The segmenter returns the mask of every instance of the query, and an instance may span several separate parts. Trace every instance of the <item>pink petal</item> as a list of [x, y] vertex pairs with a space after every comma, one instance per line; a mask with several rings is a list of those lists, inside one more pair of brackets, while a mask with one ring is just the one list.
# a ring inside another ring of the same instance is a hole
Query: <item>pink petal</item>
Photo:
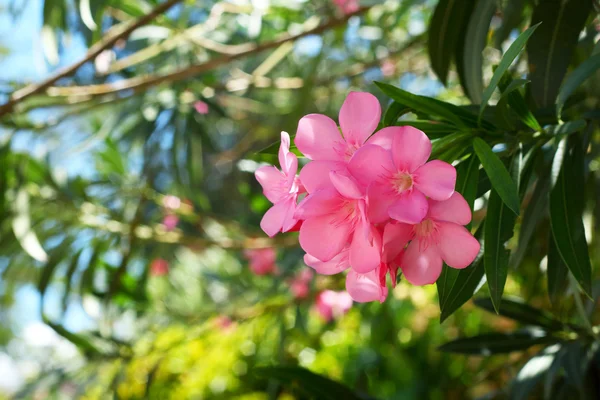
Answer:
[[287, 232], [293, 229], [298, 222], [298, 218], [295, 217], [295, 213], [297, 205], [296, 204], [296, 200], [297, 196], [291, 196], [284, 201], [286, 207], [285, 216], [282, 227], [282, 232]]
[[369, 138], [366, 142], [366, 144], [370, 144], [377, 145], [387, 150], [391, 150], [393, 142], [394, 137], [403, 131], [403, 127], [391, 126], [382, 129], [378, 131]]
[[208, 114], [209, 108], [208, 104], [202, 101], [197, 101], [194, 103], [194, 107], [196, 111], [200, 114]]
[[372, 224], [382, 223], [388, 220], [390, 216], [388, 212], [389, 208], [398, 198], [398, 196], [395, 191], [391, 190], [388, 185], [381, 184], [377, 182], [373, 182], [367, 189], [368, 217]]
[[344, 201], [334, 188], [330, 188], [317, 191], [305, 197], [296, 208], [294, 218], [303, 220], [314, 217], [333, 214], [337, 212], [342, 206]]
[[434, 283], [438, 278], [441, 273], [443, 263], [440, 255], [435, 245], [426, 246], [417, 239], [412, 241], [409, 245], [402, 259], [401, 268], [404, 276], [411, 284], [418, 285], [425, 285]]
[[293, 175], [295, 175], [297, 167], [297, 156], [289, 151], [290, 147], [290, 139], [289, 134], [285, 132], [281, 132], [281, 142], [278, 157], [282, 172], [287, 175], [290, 175], [290, 169], [292, 168], [294, 163], [294, 158], [296, 167], [291, 173]]
[[382, 287], [378, 276], [378, 272], [374, 270], [366, 274], [360, 274], [353, 270], [350, 270], [346, 278], [346, 289], [354, 301], [362, 303], [366, 302], [377, 301], [383, 302], [387, 295], [387, 287]]
[[446, 200], [454, 193], [456, 181], [456, 170], [452, 165], [440, 160], [434, 160], [427, 163], [416, 170], [413, 175], [414, 185], [417, 189], [427, 196], [435, 200]]
[[449, 199], [443, 201], [429, 200], [429, 210], [428, 214], [430, 218], [436, 221], [442, 221], [451, 222], [460, 225], [465, 225], [470, 223], [472, 215], [470, 207], [462, 195], [455, 191]]
[[361, 190], [353, 179], [340, 173], [333, 171], [329, 173], [330, 180], [338, 192], [344, 197], [350, 199], [360, 199], [364, 197], [362, 190]]
[[415, 189], [400, 196], [388, 209], [389, 216], [396, 221], [411, 224], [416, 224], [421, 222], [427, 214], [428, 208], [428, 202], [425, 196], [420, 192]]
[[465, 268], [473, 262], [480, 250], [480, 243], [467, 229], [460, 225], [448, 222], [442, 222], [438, 224], [438, 242], [437, 247], [442, 258], [450, 267], [457, 268]]
[[333, 161], [311, 161], [302, 168], [300, 172], [300, 180], [308, 193], [312, 193], [320, 189], [333, 187], [329, 177], [329, 172], [333, 171], [340, 172], [346, 169], [345, 163]]
[[324, 262], [309, 254], [305, 254], [304, 259], [305, 264], [306, 264], [315, 270], [317, 273], [325, 275], [333, 275], [342, 272], [350, 267], [349, 260], [349, 247], [346, 247], [337, 255], [329, 261]]
[[390, 152], [377, 145], [367, 144], [356, 151], [348, 163], [348, 170], [357, 181], [362, 185], [367, 186], [373, 181], [380, 180], [384, 177], [390, 175], [395, 171]]
[[351, 224], [341, 223], [336, 219], [336, 215], [325, 215], [318, 217], [310, 218], [304, 221], [300, 230], [299, 241], [302, 248], [305, 252], [312, 255], [322, 261], [329, 261], [339, 254], [346, 245], [348, 241], [352, 228]]
[[381, 115], [381, 108], [379, 102], [375, 96], [369, 93], [363, 92], [350, 92], [346, 98], [340, 110], [339, 117], [340, 126], [345, 139], [348, 143], [359, 146], [363, 144], [367, 139], [375, 130], [379, 123]]
[[267, 211], [263, 217], [260, 224], [262, 230], [270, 237], [275, 236], [282, 228], [285, 220], [287, 216], [288, 208], [288, 204], [284, 201], [276, 204]]
[[310, 114], [300, 119], [298, 126], [297, 133], [294, 141], [298, 149], [308, 158], [314, 160], [323, 160], [344, 161], [342, 156], [335, 151], [335, 147], [346, 146], [335, 122], [327, 116], [319, 114]]
[[380, 265], [381, 259], [381, 239], [378, 232], [365, 222], [361, 228], [355, 230], [350, 247], [349, 259], [351, 268], [360, 273], [366, 273], [375, 269]]
[[398, 170], [411, 173], [424, 164], [425, 164], [431, 153], [431, 142], [427, 136], [421, 131], [413, 127], [407, 126], [402, 127], [397, 127], [402, 131], [394, 136], [392, 146], [393, 161]]
[[398, 257], [406, 245], [414, 236], [413, 226], [408, 224], [390, 222], [384, 227], [383, 242], [383, 254], [382, 258], [385, 263], [390, 263]]
[[261, 185], [263, 189], [263, 193], [267, 198], [267, 199], [273, 203], [279, 202], [289, 194], [285, 191], [286, 183], [286, 177], [276, 168], [272, 166], [264, 166], [257, 169], [255, 173], [255, 176], [257, 180]]

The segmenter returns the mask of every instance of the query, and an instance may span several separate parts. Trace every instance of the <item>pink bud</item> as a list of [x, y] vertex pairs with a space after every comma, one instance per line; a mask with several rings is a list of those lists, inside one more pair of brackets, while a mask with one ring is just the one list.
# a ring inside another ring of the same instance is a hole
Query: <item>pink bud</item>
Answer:
[[179, 219], [177, 215], [172, 214], [168, 214], [166, 215], [165, 215], [162, 222], [164, 226], [167, 231], [171, 231], [175, 229], [179, 221]]
[[262, 249], [252, 249], [244, 251], [244, 255], [249, 262], [250, 269], [254, 274], [259, 275], [264, 275], [274, 273], [277, 269], [275, 264], [276, 256], [276, 251], [272, 248], [264, 248]]
[[290, 290], [292, 294], [295, 299], [303, 299], [307, 297], [310, 291], [309, 285], [305, 281], [299, 280], [296, 279], [291, 282], [290, 286]]
[[198, 113], [203, 115], [208, 114], [209, 110], [208, 104], [202, 101], [197, 101], [194, 103], [194, 107], [195, 109]]
[[169, 265], [168, 263], [165, 259], [159, 258], [153, 260], [150, 266], [150, 272], [152, 276], [163, 276], [169, 273]]

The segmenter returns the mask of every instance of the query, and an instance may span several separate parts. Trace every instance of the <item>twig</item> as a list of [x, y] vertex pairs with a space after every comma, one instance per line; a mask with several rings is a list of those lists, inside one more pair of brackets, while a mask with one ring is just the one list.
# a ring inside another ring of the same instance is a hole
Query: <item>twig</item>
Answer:
[[77, 62], [69, 66], [60, 69], [51, 76], [41, 83], [30, 85], [13, 93], [10, 99], [4, 104], [0, 106], [0, 117], [12, 111], [15, 105], [26, 98], [32, 95], [43, 91], [48, 88], [60, 79], [73, 74], [83, 65], [96, 57], [105, 50], [111, 47], [119, 40], [127, 37], [136, 29], [148, 23], [163, 13], [182, 0], [168, 0], [155, 8], [149, 13], [141, 17], [131, 24], [124, 25], [122, 29], [116, 31], [91, 47], [84, 58]]

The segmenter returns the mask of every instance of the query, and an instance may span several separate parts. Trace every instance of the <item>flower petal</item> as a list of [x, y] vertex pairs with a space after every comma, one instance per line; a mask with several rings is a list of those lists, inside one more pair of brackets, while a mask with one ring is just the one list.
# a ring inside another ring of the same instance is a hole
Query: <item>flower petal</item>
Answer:
[[413, 226], [408, 224], [391, 222], [385, 225], [383, 236], [382, 255], [383, 262], [390, 263], [398, 257], [406, 245], [414, 236]]
[[377, 182], [373, 182], [367, 189], [367, 200], [368, 210], [367, 215], [371, 223], [375, 224], [382, 223], [388, 220], [390, 216], [388, 212], [390, 206], [398, 199], [398, 195], [394, 191], [390, 189], [388, 185], [381, 184]]
[[290, 138], [288, 132], [281, 132], [281, 142], [278, 157], [282, 172], [287, 175], [295, 175], [297, 170], [297, 156], [289, 151], [290, 147]]
[[340, 173], [333, 171], [329, 173], [330, 180], [336, 189], [343, 197], [351, 199], [362, 199], [364, 196], [363, 192], [356, 183], [353, 179]]
[[288, 205], [284, 202], [279, 202], [272, 207], [266, 212], [261, 221], [260, 225], [262, 230], [270, 237], [275, 236], [282, 228], [287, 215], [288, 209]]
[[287, 232], [293, 229], [298, 222], [298, 218], [295, 217], [295, 213], [297, 205], [296, 203], [297, 195], [294, 195], [285, 200], [284, 201], [286, 207], [285, 216], [282, 227], [282, 232]]
[[354, 233], [350, 247], [349, 259], [351, 268], [360, 273], [366, 273], [375, 269], [380, 265], [381, 259], [381, 238], [379, 233], [366, 222], [363, 222], [361, 229], [356, 229]]
[[294, 216], [297, 219], [303, 220], [314, 217], [333, 214], [339, 210], [343, 203], [343, 199], [334, 188], [330, 188], [317, 191], [305, 197], [296, 208]]
[[436, 281], [441, 273], [443, 263], [440, 255], [435, 245], [430, 245], [426, 247], [418, 239], [412, 241], [409, 245], [401, 261], [401, 268], [404, 276], [411, 284], [420, 285], [432, 284]]
[[285, 187], [286, 177], [275, 166], [264, 166], [257, 169], [255, 173], [255, 177], [262, 187], [263, 189], [263, 193], [267, 199], [273, 203], [280, 202], [287, 194]]
[[348, 241], [352, 228], [350, 224], [340, 223], [336, 220], [335, 215], [326, 215], [307, 219], [300, 228], [299, 241], [302, 248], [305, 252], [324, 262], [329, 261], [339, 254], [346, 245]]
[[448, 222], [438, 223], [438, 242], [437, 247], [442, 258], [448, 266], [455, 268], [465, 268], [473, 262], [480, 250], [480, 243], [467, 229], [460, 225]]
[[382, 287], [379, 280], [378, 273], [376, 270], [370, 272], [366, 274], [360, 274], [353, 270], [350, 270], [346, 278], [346, 290], [350, 295], [354, 301], [362, 303], [366, 302], [377, 301], [383, 302], [387, 296], [387, 287]]
[[390, 175], [395, 171], [390, 152], [377, 145], [367, 144], [356, 151], [350, 160], [347, 167], [352, 176], [362, 185], [367, 186], [373, 181], [380, 180], [384, 177]]
[[339, 115], [340, 126], [345, 139], [350, 144], [358, 146], [362, 145], [375, 130], [379, 123], [381, 115], [381, 110], [380, 103], [374, 95], [366, 92], [350, 92], [346, 98], [341, 108]]
[[431, 219], [438, 221], [443, 221], [455, 223], [459, 225], [465, 225], [470, 223], [472, 215], [470, 207], [462, 195], [455, 191], [449, 199], [443, 201], [429, 200], [429, 209], [428, 214]]
[[343, 162], [329, 161], [318, 161], [311, 161], [302, 168], [300, 172], [300, 180], [308, 193], [312, 193], [320, 189], [333, 187], [329, 177], [329, 172], [332, 171], [340, 172], [346, 170], [346, 166]]
[[427, 163], [416, 170], [413, 175], [414, 186], [425, 195], [435, 200], [446, 200], [454, 193], [456, 181], [456, 169], [450, 164], [440, 160], [434, 160]]
[[324, 115], [318, 114], [310, 114], [300, 119], [298, 126], [297, 133], [294, 141], [298, 149], [308, 158], [314, 160], [325, 160], [344, 161], [342, 156], [335, 151], [336, 147], [340, 148], [340, 141], [345, 148], [344, 140], [342, 137], [335, 122], [330, 118]]
[[424, 164], [425, 164], [431, 153], [431, 142], [425, 133], [413, 127], [407, 126], [402, 127], [397, 127], [402, 131], [394, 136], [392, 144], [392, 152], [394, 164], [398, 170], [411, 173]]
[[317, 273], [325, 275], [333, 275], [342, 272], [350, 267], [349, 260], [349, 247], [346, 247], [337, 255], [330, 260], [331, 261], [324, 262], [309, 254], [305, 254], [304, 259], [305, 264], [306, 264], [315, 270]]
[[403, 127], [394, 126], [390, 126], [382, 129], [378, 131], [374, 134], [367, 140], [365, 144], [370, 144], [377, 145], [387, 150], [391, 150], [393, 142], [394, 137], [399, 134], [403, 131]]
[[396, 221], [411, 224], [416, 224], [421, 222], [427, 214], [428, 208], [428, 202], [425, 196], [417, 190], [413, 190], [404, 194], [396, 199], [396, 200], [388, 209], [389, 216]]

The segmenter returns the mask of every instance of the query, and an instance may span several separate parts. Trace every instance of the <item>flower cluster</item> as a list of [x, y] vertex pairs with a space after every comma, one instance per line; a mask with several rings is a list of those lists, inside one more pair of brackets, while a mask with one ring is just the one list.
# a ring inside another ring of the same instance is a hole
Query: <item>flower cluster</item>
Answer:
[[[375, 132], [382, 116], [379, 101], [370, 93], [350, 92], [339, 113], [339, 126], [326, 115], [310, 114], [300, 119], [295, 140], [296, 147], [310, 160], [297, 175], [298, 158], [290, 152], [290, 136], [283, 131], [279, 157], [281, 170], [268, 166], [257, 169], [256, 176], [266, 196], [273, 204], [264, 217], [260, 225], [268, 235], [299, 229], [299, 242], [306, 254], [303, 261], [318, 273], [332, 275], [349, 269], [346, 279], [346, 290], [356, 302], [383, 301], [387, 296], [386, 275], [390, 275], [393, 286], [399, 267], [406, 280], [415, 285], [433, 284], [441, 273], [443, 262], [454, 268], [465, 268], [474, 260], [480, 249], [479, 243], [464, 226], [471, 221], [471, 210], [464, 198], [455, 190], [456, 170], [451, 164], [438, 160], [430, 160], [431, 142], [424, 132], [412, 127], [387, 127]], [[305, 196], [299, 203], [299, 196]]]

